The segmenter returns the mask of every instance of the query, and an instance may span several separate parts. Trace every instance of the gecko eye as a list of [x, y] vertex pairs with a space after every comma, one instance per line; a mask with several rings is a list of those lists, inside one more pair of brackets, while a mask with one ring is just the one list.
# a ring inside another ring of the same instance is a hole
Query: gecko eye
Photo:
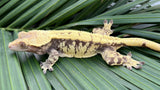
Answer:
[[24, 42], [20, 42], [20, 47], [23, 48], [27, 48], [26, 44]]

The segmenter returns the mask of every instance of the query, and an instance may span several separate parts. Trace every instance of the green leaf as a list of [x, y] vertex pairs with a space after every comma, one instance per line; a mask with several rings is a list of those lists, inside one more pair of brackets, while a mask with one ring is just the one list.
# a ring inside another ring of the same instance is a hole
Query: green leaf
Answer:
[[[54, 24], [55, 23], [57, 19], [61, 18], [62, 21], [64, 17], [65, 18], [71, 15], [72, 15], [80, 10], [88, 5], [89, 5], [97, 0], [80, 0], [78, 1], [72, 5], [64, 9], [53, 16], [48, 19], [47, 22], [46, 20], [44, 24], [43, 22], [39, 28], [42, 28], [48, 25], [48, 24], [53, 23], [54, 20]], [[69, 12], [71, 13], [68, 13]]]
[[[106, 19], [108, 20], [113, 19], [114, 23], [112, 27], [114, 31], [113, 36], [123, 37], [137, 37], [141, 38], [150, 39], [156, 42], [160, 43], [160, 29], [159, 31], [160, 14], [159, 5], [153, 6], [152, 4], [156, 3], [156, 4], [160, 1], [158, 0], [105, 0], [1, 0], [0, 3], [0, 56], [0, 90], [49, 90], [53, 89], [58, 90], [73, 90], [78, 89], [84, 90], [111, 89], [124, 90], [128, 89], [135, 90], [159, 90], [160, 88], [160, 65], [159, 61], [160, 57], [160, 52], [154, 51], [143, 47], [127, 47], [117, 50], [121, 53], [126, 55], [130, 50], [132, 53], [133, 59], [145, 62], [145, 63], [140, 70], [133, 69], [129, 70], [122, 66], [111, 66], [107, 65], [100, 55], [88, 58], [60, 58], [53, 67], [55, 71], [51, 72], [47, 71], [47, 74], [43, 74], [43, 73], [40, 67], [40, 62], [47, 59], [47, 55], [40, 56], [32, 53], [22, 52], [16, 52], [9, 50], [8, 45], [11, 41], [17, 38], [18, 31], [28, 31], [34, 29], [44, 29], [48, 30], [57, 29], [70, 29], [87, 31], [91, 31], [95, 27], [99, 27], [99, 25], [103, 25], [103, 21]], [[136, 7], [139, 5], [141, 7]]]
[[123, 13], [128, 11], [133, 7], [136, 5], [144, 2], [148, 0], [136, 0], [136, 1], [123, 5], [113, 9], [104, 13], [97, 16], [97, 17], [108, 16], [114, 15], [117, 14], [121, 14], [123, 11]]
[[[27, 90], [27, 87], [25, 82], [24, 77], [22, 73], [22, 72], [19, 61], [18, 61], [16, 56], [14, 52], [10, 50], [9, 51], [8, 44], [11, 40], [11, 34], [9, 32], [2, 30], [0, 30], [0, 37], [1, 35], [0, 40], [1, 40], [0, 47], [1, 45], [0, 50], [1, 50], [0, 65], [0, 89], [3, 90], [12, 90], [10, 89], [17, 90]], [[5, 52], [2, 52], [3, 51]]]
[[13, 10], [3, 18], [0, 22], [0, 26], [5, 26], [12, 21], [14, 17], [20, 15], [20, 13], [24, 12], [23, 11], [37, 1], [35, 0], [27, 0]]
[[143, 37], [152, 39], [156, 39], [160, 40], [160, 33], [153, 32], [149, 31], [139, 30], [124, 30], [120, 32], [130, 34]]
[[0, 4], [6, 3], [8, 4], [6, 4], [1, 8], [0, 9], [0, 16], [12, 8], [14, 4], [15, 4], [19, 1], [18, 0], [14, 0], [10, 1], [7, 3], [7, 0], [3, 0]]
[[[38, 3], [35, 5], [33, 5], [35, 6], [31, 8], [22, 15], [18, 17], [20, 18], [17, 19], [8, 26], [8, 28], [14, 28], [14, 27], [22, 25], [24, 21], [25, 23], [27, 21], [34, 16], [40, 11], [44, 4], [45, 4], [50, 1], [46, 0], [42, 0], [42, 1]], [[25, 18], [25, 19], [24, 20], [24, 18]]]
[[0, 7], [9, 1], [10, 0], [1, 0], [0, 3]]
[[44, 5], [42, 9], [40, 9], [38, 13], [36, 14], [38, 15], [36, 15], [23, 26], [22, 27], [22, 28], [26, 28], [30, 26], [40, 20], [45, 17], [51, 12], [52, 12], [62, 5], [62, 4], [66, 2], [66, 0], [61, 0], [63, 1], [57, 0], [51, 0], [46, 4]]
[[144, 23], [153, 22], [160, 22], [160, 13], [153, 14], [147, 13], [149, 14], [143, 13], [142, 14], [138, 14], [124, 15], [108, 16], [97, 17], [90, 19], [84, 20], [77, 22], [65, 25], [57, 28], [58, 29], [68, 28], [71, 27], [79, 25], [102, 25], [104, 20], [106, 19], [110, 19], [108, 20], [112, 19], [113, 20], [115, 24], [120, 24], [135, 23], [141, 23], [146, 22]]

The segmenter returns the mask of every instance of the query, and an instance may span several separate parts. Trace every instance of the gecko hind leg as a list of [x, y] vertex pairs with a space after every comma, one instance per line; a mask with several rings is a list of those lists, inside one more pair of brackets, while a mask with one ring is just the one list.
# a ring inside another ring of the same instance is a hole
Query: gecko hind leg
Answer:
[[125, 66], [130, 70], [132, 70], [132, 66], [133, 67], [137, 69], [140, 69], [141, 67], [142, 64], [143, 66], [144, 62], [137, 61], [131, 58], [132, 54], [131, 56], [131, 53], [128, 53], [127, 56], [123, 55], [122, 55], [119, 53], [115, 51], [117, 50], [105, 49], [104, 52], [101, 53], [101, 54], [103, 58], [106, 62], [108, 64], [112, 66], [117, 65], [121, 65]]
[[58, 51], [57, 51], [53, 49], [52, 51], [51, 49], [51, 53], [50, 51], [48, 59], [44, 62], [43, 62], [40, 64], [41, 68], [42, 70], [43, 68], [43, 73], [46, 74], [47, 70], [52, 71], [53, 71], [53, 70], [52, 66], [57, 62], [59, 58], [59, 54]]
[[104, 35], [108, 35], [108, 36], [114, 32], [111, 30], [112, 23], [113, 25], [113, 20], [110, 20], [109, 24], [107, 20], [104, 20], [104, 27], [102, 28], [95, 28], [91, 31], [94, 33], [96, 33]]

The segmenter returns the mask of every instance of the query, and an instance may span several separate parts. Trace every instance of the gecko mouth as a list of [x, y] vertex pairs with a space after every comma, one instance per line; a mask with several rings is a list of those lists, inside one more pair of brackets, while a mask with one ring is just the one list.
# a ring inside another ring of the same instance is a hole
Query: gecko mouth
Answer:
[[8, 47], [10, 50], [17, 51], [26, 51], [26, 49], [24, 47], [23, 49], [21, 48], [17, 45], [12, 45], [10, 42], [8, 46]]
[[8, 48], [11, 50], [18, 51], [19, 51], [17, 47], [9, 44]]
[[11, 49], [13, 48], [11, 44], [12, 43], [9, 43], [8, 48]]

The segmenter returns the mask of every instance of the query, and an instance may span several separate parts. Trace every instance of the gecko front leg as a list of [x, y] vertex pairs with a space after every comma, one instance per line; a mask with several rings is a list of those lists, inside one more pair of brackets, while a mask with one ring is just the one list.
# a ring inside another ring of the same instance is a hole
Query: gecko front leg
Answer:
[[53, 66], [56, 62], [56, 60], [57, 62], [59, 58], [59, 54], [57, 50], [53, 49], [49, 52], [49, 56], [48, 59], [44, 62], [42, 62], [40, 66], [41, 66], [41, 69], [43, 69], [43, 73], [46, 74], [47, 68], [49, 71], [53, 71], [52, 65]]
[[112, 66], [115, 65], [121, 65], [126, 66], [130, 71], [132, 68], [133, 67], [137, 69], [140, 69], [141, 67], [142, 64], [143, 66], [144, 62], [137, 61], [131, 58], [132, 54], [131, 56], [131, 53], [128, 53], [127, 56], [123, 55], [122, 55], [115, 50], [117, 49], [113, 49], [115, 48], [111, 46], [111, 47], [106, 48], [101, 54], [103, 58], [106, 62], [108, 64]]

